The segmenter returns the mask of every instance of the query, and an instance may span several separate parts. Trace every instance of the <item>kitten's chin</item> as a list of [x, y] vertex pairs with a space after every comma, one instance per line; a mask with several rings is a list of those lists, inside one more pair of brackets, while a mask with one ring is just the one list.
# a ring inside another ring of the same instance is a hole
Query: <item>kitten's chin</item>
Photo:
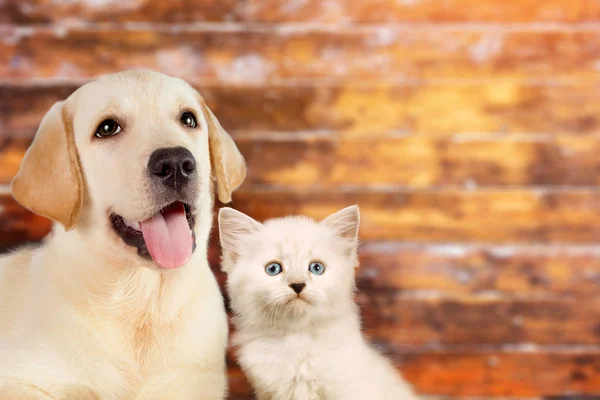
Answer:
[[311, 304], [310, 300], [303, 297], [294, 297], [287, 303], [286, 308], [291, 311], [294, 316], [302, 315], [302, 314], [306, 313], [309, 308]]

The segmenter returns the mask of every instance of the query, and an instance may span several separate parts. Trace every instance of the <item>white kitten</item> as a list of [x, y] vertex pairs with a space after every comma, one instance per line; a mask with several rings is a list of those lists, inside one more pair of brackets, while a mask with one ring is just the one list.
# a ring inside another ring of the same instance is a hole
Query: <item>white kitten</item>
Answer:
[[223, 249], [223, 270], [228, 273], [228, 289], [237, 332], [234, 337], [234, 345], [238, 347], [239, 362], [260, 399], [283, 400], [399, 400], [414, 398], [412, 391], [389, 363], [366, 343], [361, 333], [359, 311], [353, 300], [354, 288], [354, 270], [358, 263], [357, 256], [359, 210], [356, 205], [335, 213], [319, 223], [305, 217], [289, 217], [267, 221], [262, 224], [243, 214], [230, 208], [221, 209], [219, 215], [220, 238]]

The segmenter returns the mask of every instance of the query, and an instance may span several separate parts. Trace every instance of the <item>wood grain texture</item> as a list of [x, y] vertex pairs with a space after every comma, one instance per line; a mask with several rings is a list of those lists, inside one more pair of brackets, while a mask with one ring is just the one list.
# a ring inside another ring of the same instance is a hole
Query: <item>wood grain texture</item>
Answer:
[[542, 349], [517, 352], [478, 352], [446, 351], [398, 355], [397, 359], [401, 364], [401, 369], [407, 379], [412, 382], [420, 393], [466, 396], [549, 396], [562, 393], [594, 394], [600, 392], [600, 355], [597, 350], [550, 350]]
[[[280, 138], [277, 132], [263, 137], [233, 131], [238, 146], [249, 167], [245, 186], [269, 184], [299, 187], [310, 185], [336, 186], [343, 185], [399, 185], [418, 188], [456, 186], [478, 187], [493, 186], [590, 186], [600, 184], [600, 136], [587, 136], [561, 135], [536, 137], [532, 135], [503, 135], [496, 137], [485, 135], [466, 135], [449, 138], [431, 138], [418, 136], [345, 139], [336, 137], [334, 133], [325, 137], [300, 134]], [[17, 171], [31, 140], [13, 134], [0, 132], [0, 184], [8, 184]]]
[[[552, 190], [484, 190], [480, 191], [448, 190], [441, 191], [435, 190], [412, 191], [379, 189], [366, 190], [359, 188], [330, 191], [319, 187], [307, 189], [301, 192], [283, 189], [254, 187], [244, 189], [234, 194], [233, 201], [235, 207], [259, 220], [293, 214], [304, 214], [317, 218], [323, 218], [348, 205], [359, 204], [362, 210], [361, 237], [365, 240], [391, 240], [433, 242], [466, 242], [475, 241], [486, 243], [554, 243], [594, 244], [600, 240], [598, 205], [600, 201], [600, 192], [589, 189], [576, 191]], [[41, 232], [37, 225], [31, 227], [33, 238]], [[16, 209], [17, 216], [23, 216], [22, 210]], [[20, 217], [8, 216], [9, 221]]]
[[229, 389], [229, 399], [250, 400], [255, 398], [250, 385], [244, 374], [235, 361], [235, 355], [230, 351], [228, 355], [228, 367]]
[[248, 0], [248, 18], [253, 21], [270, 22], [299, 22], [360, 23], [445, 23], [468, 22], [507, 23], [524, 22], [595, 22], [600, 16], [599, 4], [591, 0], [583, 0], [576, 2], [569, 2], [562, 0], [553, 0], [541, 2], [534, 0], [505, 0], [500, 3], [496, 0], [471, 1], [467, 0], [431, 0], [409, 1], [383, 0], [359, 1], [337, 0], [311, 0], [299, 2], [293, 2], [286, 0]]
[[[462, 133], [492, 135], [515, 133], [554, 135], [564, 133], [583, 135], [600, 133], [600, 91], [591, 81], [561, 85], [530, 85], [518, 80], [497, 80], [474, 84], [422, 85], [407, 85], [388, 83], [351, 82], [326, 84], [315, 82], [298, 85], [265, 85], [261, 84], [240, 86], [211, 83], [196, 85], [225, 128], [232, 131], [243, 130], [278, 132], [314, 131], [325, 132], [334, 131], [343, 138], [416, 135], [447, 137]], [[66, 98], [80, 83], [39, 85], [33, 84], [23, 86], [11, 84], [0, 86], [0, 127], [3, 135], [32, 137], [42, 117], [54, 102]]]
[[299, 187], [303, 185], [400, 185], [410, 187], [453, 186], [526, 186], [597, 185], [600, 181], [600, 157], [600, 141], [598, 137], [584, 137], [565, 135], [534, 137], [530, 135], [507, 135], [494, 138], [489, 135], [466, 135], [443, 139], [418, 136], [349, 139], [326, 137], [309, 138], [301, 137], [285, 140], [262, 140], [258, 138], [239, 138], [237, 143], [249, 166], [247, 184], [272, 184]]
[[464, 244], [453, 243], [441, 244], [401, 244], [400, 243], [367, 243], [360, 247], [360, 266], [357, 272], [359, 289], [369, 292], [417, 291], [461, 298], [477, 295], [503, 298], [551, 298], [578, 299], [583, 302], [600, 294], [600, 250], [594, 245], [588, 246], [534, 245], [533, 246]]
[[23, 208], [9, 196], [4, 194], [0, 194], [0, 249], [5, 249], [31, 242], [35, 242], [40, 240], [50, 231], [51, 227], [50, 222], [44, 218], [33, 214]]
[[240, 18], [238, 13], [242, 11], [237, 0], [187, 0], [165, 1], [140, 0], [130, 1], [63, 1], [39, 0], [0, 0], [0, 22], [14, 24], [65, 24], [75, 22], [97, 22], [101, 23], [134, 22], [183, 23], [202, 21], [226, 22]]
[[128, 68], [151, 68], [188, 79], [199, 78], [230, 82], [273, 82], [279, 80], [318, 78], [393, 78], [405, 80], [437, 80], [499, 78], [522, 79], [555, 79], [560, 78], [597, 80], [597, 60], [600, 56], [600, 30], [594, 27], [575, 29], [512, 29], [444, 27], [406, 29], [398, 27], [295, 29], [246, 28], [242, 25], [221, 29], [206, 28], [172, 29], [168, 27], [129, 29], [125, 33], [112, 27], [80, 28], [4, 28], [0, 45], [0, 76], [4, 79], [59, 78], [87, 78]]
[[2, 23], [25, 24], [83, 22], [139, 22], [184, 23], [203, 21], [228, 22], [237, 20], [241, 21], [274, 23], [283, 22], [374, 23], [416, 23], [501, 22], [507, 23], [522, 22], [594, 22], [600, 15], [599, 6], [592, 0], [584, 0], [568, 3], [562, 0], [553, 0], [542, 3], [534, 0], [519, 1], [515, 0], [503, 1], [501, 8], [495, 0], [478, 1], [460, 0], [445, 1], [437, 0], [411, 1], [377, 0], [368, 2], [337, 0], [315, 0], [296, 2], [285, 0], [247, 0], [243, 1], [223, 0], [181, 0], [166, 2], [137, 1], [96, 3], [92, 2], [54, 2], [46, 0], [2, 0], [0, 4]]
[[43, 116], [55, 102], [66, 99], [77, 87], [77, 85], [49, 85], [51, 86], [0, 87], [0, 127], [2, 127], [2, 139], [13, 138], [32, 139], [39, 125]]
[[31, 142], [29, 139], [2, 139], [2, 134], [0, 134], [0, 164], [3, 168], [0, 168], [0, 184], [8, 185], [12, 180], [18, 171], [26, 150]]
[[371, 291], [359, 292], [358, 302], [361, 306], [366, 334], [373, 339], [400, 348], [415, 346], [427, 346], [462, 345], [472, 347], [483, 345], [505, 346], [515, 344], [540, 345], [600, 345], [600, 301], [597, 297], [585, 299], [585, 307], [581, 303], [581, 299], [568, 300], [563, 298], [518, 300], [494, 297], [482, 297], [455, 299], [415, 296], [393, 292]]
[[303, 192], [272, 188], [246, 188], [234, 194], [233, 203], [235, 207], [257, 219], [261, 219], [299, 213], [321, 218], [352, 204], [359, 204], [362, 210], [361, 237], [366, 240], [392, 240], [434, 242], [446, 241], [463, 242], [475, 241], [493, 243], [596, 243], [600, 238], [598, 206], [600, 202], [600, 193], [593, 189], [585, 190], [484, 190], [480, 191], [446, 190], [404, 190], [397, 188], [372, 189], [356, 188], [328, 192], [319, 186]]

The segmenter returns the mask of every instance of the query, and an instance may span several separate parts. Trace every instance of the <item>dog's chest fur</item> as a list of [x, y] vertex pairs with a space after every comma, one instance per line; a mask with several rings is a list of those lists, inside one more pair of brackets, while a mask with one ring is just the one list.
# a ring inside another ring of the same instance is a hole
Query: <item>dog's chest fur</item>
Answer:
[[[195, 296], [190, 298], [188, 302], [180, 307], [175, 307], [166, 287], [163, 293], [164, 297], [156, 296], [149, 301], [147, 306], [126, 314], [115, 332], [107, 334], [123, 338], [115, 347], [108, 347], [106, 351], [119, 352], [125, 356], [123, 362], [116, 363], [117, 371], [123, 379], [121, 393], [113, 395], [115, 399], [125, 399], [131, 393], [136, 393], [149, 382], [160, 380], [162, 376], [167, 376], [180, 365], [201, 365], [203, 359], [213, 360], [224, 359], [227, 334], [227, 320], [221, 304], [210, 304], [205, 299]], [[199, 284], [197, 289], [209, 294], [211, 285]], [[214, 290], [219, 291], [213, 278]], [[99, 387], [100, 382], [95, 382], [94, 386]], [[213, 294], [212, 298], [220, 299]], [[168, 310], [161, 310], [162, 306]], [[168, 318], [163, 317], [170, 314]]]
[[[59, 287], [48, 285], [48, 275], [39, 275], [38, 271], [57, 271], [60, 267], [44, 256], [45, 268], [37, 270], [21, 264], [19, 271], [24, 273], [9, 275], [14, 271], [12, 263], [23, 259], [23, 255], [16, 255], [0, 265], [0, 281], [6, 293], [18, 294], [15, 299], [29, 299], [18, 310], [8, 296], [0, 298], [0, 309], [13, 309], [21, 318], [20, 323], [7, 325], [0, 332], [0, 343], [10, 343], [0, 355], [0, 371], [10, 371], [14, 375], [39, 387], [47, 387], [72, 382], [91, 388], [104, 400], [132, 400], [145, 386], [172, 387], [172, 372], [182, 365], [192, 365], [204, 370], [223, 373], [227, 335], [227, 319], [218, 285], [207, 265], [202, 264], [190, 266], [191, 273], [176, 281], [154, 281], [146, 276], [135, 276], [126, 284], [119, 284], [125, 289], [120, 292], [103, 292], [102, 287], [83, 291], [79, 285], [76, 293], [86, 293], [92, 301], [72, 297], [68, 277], [57, 279], [65, 284]], [[31, 335], [31, 331], [44, 334]], [[102, 282], [110, 282], [104, 276]]]

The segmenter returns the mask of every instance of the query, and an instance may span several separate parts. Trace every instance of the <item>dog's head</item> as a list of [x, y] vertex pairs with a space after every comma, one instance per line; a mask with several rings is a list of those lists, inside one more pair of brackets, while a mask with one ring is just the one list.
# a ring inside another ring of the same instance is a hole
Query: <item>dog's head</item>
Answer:
[[[197, 91], [184, 81], [151, 71], [127, 71], [98, 79], [81, 87], [65, 100], [55, 104], [45, 116], [12, 184], [13, 195], [18, 202], [32, 211], [61, 223], [68, 230], [78, 227], [85, 229], [104, 229], [107, 237], [124, 242], [141, 257], [151, 258], [163, 267], [176, 267], [187, 263], [196, 244], [195, 229], [198, 217], [210, 218], [210, 214], [198, 212], [212, 208], [212, 184], [215, 180], [219, 201], [226, 203], [231, 200], [231, 194], [245, 179], [245, 163], [231, 137], [224, 131]], [[204, 226], [210, 226], [211, 221], [202, 221]]]

